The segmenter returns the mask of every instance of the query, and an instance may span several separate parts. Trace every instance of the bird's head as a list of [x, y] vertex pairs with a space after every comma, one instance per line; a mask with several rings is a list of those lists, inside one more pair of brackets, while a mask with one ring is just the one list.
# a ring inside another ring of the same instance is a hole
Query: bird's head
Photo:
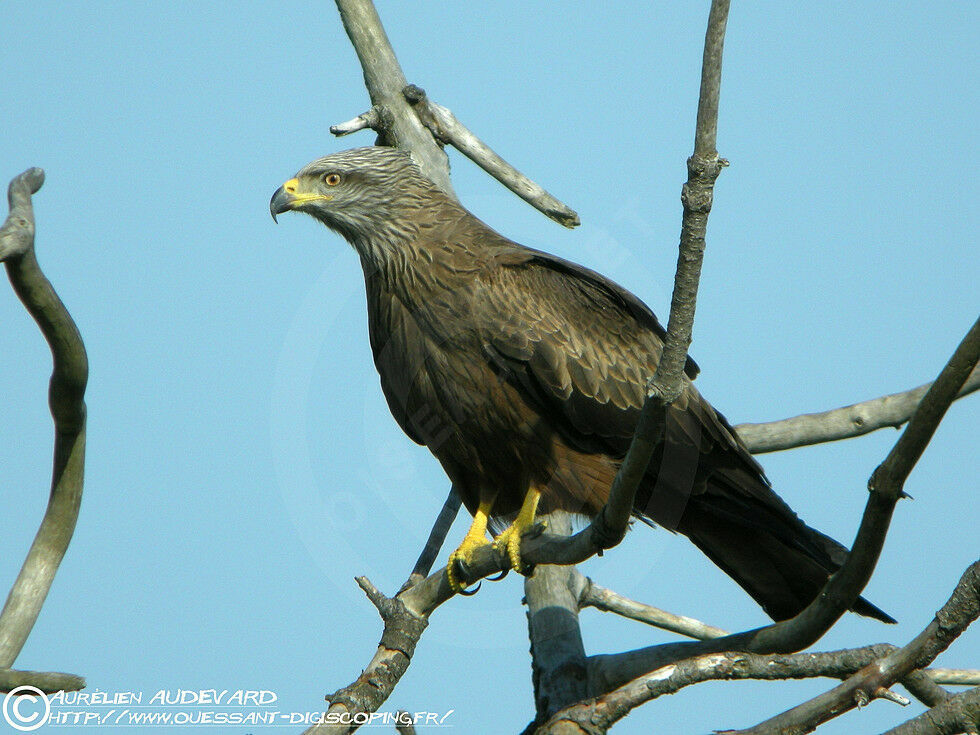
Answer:
[[270, 210], [273, 217], [290, 210], [305, 212], [340, 233], [357, 246], [365, 241], [409, 235], [418, 217], [412, 214], [427, 203], [438, 190], [421, 172], [408, 153], [394, 148], [375, 146], [349, 150], [329, 155], [311, 162], [278, 189], [271, 199]]

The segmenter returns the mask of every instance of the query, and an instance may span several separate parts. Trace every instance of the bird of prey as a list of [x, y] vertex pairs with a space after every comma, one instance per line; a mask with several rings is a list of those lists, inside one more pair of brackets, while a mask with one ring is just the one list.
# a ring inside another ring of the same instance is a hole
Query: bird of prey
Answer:
[[[647, 385], [660, 359], [665, 331], [649, 308], [629, 292], [598, 273], [546, 253], [522, 246], [495, 232], [425, 177], [407, 151], [375, 146], [335, 153], [308, 164], [274, 193], [270, 205], [272, 216], [291, 210], [306, 212], [348, 240], [361, 259], [367, 295], [370, 341], [381, 386], [395, 420], [412, 440], [431, 449], [475, 518], [460, 547], [451, 555], [448, 567], [452, 588], [462, 592], [458, 569], [487, 540], [487, 530], [501, 531], [494, 542], [521, 572], [520, 539], [533, 525], [536, 514], [559, 509], [590, 517], [602, 507], [637, 424]], [[667, 413], [659, 443], [635, 498], [634, 516], [684, 534], [777, 620], [792, 617], [813, 600], [847, 553], [842, 545], [806, 525], [773, 491], [765, 475], [724, 417], [702, 398], [692, 382], [699, 368], [688, 360], [683, 393]], [[886, 622], [894, 620], [862, 598], [851, 609]]]

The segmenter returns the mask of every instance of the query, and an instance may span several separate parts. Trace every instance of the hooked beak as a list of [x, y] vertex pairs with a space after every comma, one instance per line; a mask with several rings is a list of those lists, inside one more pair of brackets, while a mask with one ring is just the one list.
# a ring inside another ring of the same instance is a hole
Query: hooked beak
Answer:
[[299, 191], [300, 183], [297, 178], [293, 178], [283, 184], [274, 194], [270, 202], [270, 211], [274, 220], [277, 221], [277, 215], [287, 211], [295, 210], [310, 202], [328, 202], [333, 200], [334, 196], [315, 193], [304, 193]]
[[270, 212], [274, 221], [277, 222], [277, 215], [293, 209], [296, 202], [296, 193], [299, 181], [295, 178], [288, 181], [275, 192], [270, 201]]

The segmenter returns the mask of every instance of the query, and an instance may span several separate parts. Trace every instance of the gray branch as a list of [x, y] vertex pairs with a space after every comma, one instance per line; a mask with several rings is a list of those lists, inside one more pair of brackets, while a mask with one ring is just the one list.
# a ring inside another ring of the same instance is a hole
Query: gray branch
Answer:
[[440, 552], [450, 529], [457, 515], [462, 503], [461, 498], [455, 487], [451, 487], [449, 494], [433, 525], [425, 545], [409, 577], [403, 585], [402, 590], [407, 589], [422, 580], [428, 575]]
[[[923, 668], [964, 631], [980, 612], [980, 562], [976, 562], [962, 577], [951, 598], [924, 632], [905, 648], [884, 644], [828, 652], [787, 654], [755, 654], [726, 651], [672, 659], [666, 655], [654, 669], [633, 677], [629, 662], [621, 655], [589, 657], [590, 697], [559, 711], [537, 731], [537, 735], [557, 735], [565, 732], [602, 733], [641, 704], [699, 682], [723, 679], [751, 679], [774, 680], [825, 677], [845, 680], [846, 693], [836, 697], [835, 704], [853, 704], [879, 697], [905, 704], [905, 699], [887, 689], [898, 680], [915, 696], [928, 706], [939, 708], [957, 698], [941, 688], [938, 684], [976, 683], [977, 672], [969, 671]], [[766, 733], [809, 732], [815, 723], [785, 719], [775, 719], [744, 732], [756, 735]], [[651, 647], [650, 651], [670, 649], [670, 645]], [[912, 732], [934, 732], [927, 730], [908, 730]], [[958, 711], [955, 704], [948, 711]]]
[[0, 230], [0, 256], [14, 290], [39, 327], [52, 352], [53, 370], [49, 386], [49, 404], [55, 427], [53, 474], [47, 508], [39, 529], [0, 615], [0, 669], [9, 669], [21, 651], [36, 621], [73, 534], [82, 497], [86, 414], [84, 396], [88, 372], [87, 358], [82, 340], [76, 326], [53, 288], [39, 267], [34, 250], [35, 223], [31, 198], [45, 181], [41, 168], [32, 168], [12, 180], [8, 190], [10, 213]]
[[76, 691], [85, 688], [86, 684], [85, 679], [77, 675], [57, 672], [47, 672], [0, 669], [0, 693], [5, 693], [22, 686], [31, 686], [46, 694], [62, 691]]
[[690, 655], [736, 650], [760, 653], [788, 653], [800, 650], [816, 642], [856, 600], [875, 568], [895, 505], [903, 495], [902, 488], [907, 477], [924, 450], [949, 406], [980, 359], [980, 319], [973, 326], [921, 401], [903, 433], [885, 460], [874, 472], [869, 482], [870, 494], [856, 539], [844, 564], [830, 579], [816, 599], [795, 617], [756, 630], [692, 644], [684, 643], [672, 645], [691, 647]]
[[[731, 652], [707, 654], [665, 665], [590, 700], [577, 703], [559, 712], [539, 731], [537, 735], [557, 735], [563, 726], [575, 733], [569, 726], [578, 727], [581, 732], [604, 732], [638, 706], [691, 685], [711, 680], [780, 680], [822, 678], [845, 679], [898, 649], [885, 643], [859, 648], [816, 653], [774, 654], [767, 655]], [[881, 696], [903, 704], [908, 701], [892, 692], [881, 692]], [[918, 691], [922, 688], [911, 685]]]
[[948, 685], [973, 686], [980, 686], [980, 670], [955, 669], [943, 668], [933, 668], [929, 670], [931, 678], [939, 684]]
[[[860, 436], [887, 427], [899, 428], [908, 421], [932, 384], [928, 383], [908, 391], [884, 396], [833, 410], [764, 423], [745, 423], [734, 427], [751, 452], [757, 454], [782, 450]], [[980, 389], [980, 368], [975, 368], [955, 398], [961, 398]]]
[[503, 159], [458, 120], [450, 110], [430, 100], [422, 89], [415, 85], [408, 85], [404, 91], [405, 97], [416, 110], [422, 122], [440, 142], [453, 146], [523, 200], [563, 226], [573, 228], [581, 224], [577, 213], [554, 197]]
[[[405, 99], [417, 113], [419, 120], [441, 144], [450, 144], [526, 202], [553, 220], [566, 227], [573, 228], [581, 224], [578, 214], [519, 171], [501, 157], [456, 118], [450, 110], [430, 100], [422, 89], [415, 85], [407, 85], [402, 91]], [[384, 106], [378, 105], [348, 121], [330, 126], [330, 132], [336, 136], [341, 137], [366, 129], [373, 129], [381, 135], [382, 141], [387, 139], [388, 127], [392, 118]]]
[[[578, 618], [579, 608], [578, 598], [574, 591], [574, 578], [580, 574], [574, 566], [540, 565], [524, 582], [532, 662], [532, 680], [535, 700], [536, 722], [543, 722], [557, 710], [588, 696], [586, 655]], [[572, 523], [570, 515], [559, 510], [548, 515], [548, 526], [554, 532], [562, 535], [571, 533]]]
[[721, 637], [730, 634], [724, 630], [687, 616], [679, 615], [630, 599], [600, 585], [576, 571], [573, 576], [573, 583], [576, 590], [580, 608], [592, 607], [603, 612], [610, 612], [655, 627], [699, 640]]
[[369, 128], [377, 130], [381, 124], [381, 116], [379, 108], [373, 107], [372, 108], [353, 119], [346, 122], [331, 126], [329, 131], [335, 136], [340, 137]]
[[699, 281], [704, 252], [707, 221], [712, 202], [714, 183], [726, 163], [718, 157], [716, 149], [717, 116], [721, 73], [721, 59], [728, 12], [728, 0], [713, 0], [710, 10], [704, 50], [694, 154], [688, 159], [688, 180], [682, 189], [683, 212], [679, 252], [670, 311], [663, 351], [649, 388], [633, 439], [610, 489], [609, 498], [588, 529], [594, 544], [602, 549], [611, 548], [622, 540], [632, 513], [635, 495], [666, 424], [665, 415], [682, 391], [687, 352], [691, 342]]
[[[664, 644], [636, 650], [612, 654], [598, 654], [587, 658], [590, 697], [600, 697], [628, 685], [634, 680], [656, 678], [656, 673], [688, 660], [716, 655], [712, 653], [691, 654], [678, 644]], [[784, 669], [794, 671], [797, 679], [824, 676], [843, 678], [852, 674], [860, 668], [899, 649], [894, 645], [881, 643], [860, 648], [821, 653], [809, 653], [794, 659], [792, 654], [751, 654], [757, 656], [768, 656], [770, 660], [808, 662], [805, 666]], [[922, 669], [911, 672], [900, 681], [916, 698], [931, 707], [947, 698], [947, 694], [941, 685], [960, 684], [980, 684], [972, 670]]]

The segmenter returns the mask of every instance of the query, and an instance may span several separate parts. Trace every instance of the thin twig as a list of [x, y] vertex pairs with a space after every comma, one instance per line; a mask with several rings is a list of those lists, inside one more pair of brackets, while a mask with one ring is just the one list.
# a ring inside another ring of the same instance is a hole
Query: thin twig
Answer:
[[449, 494], [433, 525], [425, 545], [407, 581], [403, 584], [401, 591], [407, 589], [428, 576], [435, 561], [438, 557], [442, 547], [461, 506], [461, 498], [455, 487], [451, 487]]
[[591, 607], [601, 611], [610, 612], [655, 627], [700, 640], [715, 638], [728, 635], [728, 631], [715, 627], [693, 618], [676, 614], [633, 600], [600, 585], [577, 571], [575, 582], [580, 608]]
[[953, 694], [943, 687], [929, 675], [929, 670], [917, 670], [911, 672], [901, 680], [901, 684], [917, 699], [928, 707], [934, 707], [950, 698]]
[[607, 501], [588, 529], [594, 544], [603, 549], [614, 547], [622, 539], [633, 511], [634, 497], [666, 424], [665, 414], [682, 391], [687, 353], [691, 342], [699, 281], [704, 252], [707, 221], [712, 203], [714, 182], [727, 162], [717, 156], [716, 143], [722, 52], [729, 5], [728, 0], [712, 0], [705, 41], [694, 153], [688, 160], [688, 179], [682, 190], [683, 215], [678, 259], [670, 311], [663, 350], [654, 375], [630, 446], [612, 483]]
[[408, 102], [413, 105], [423, 123], [439, 141], [453, 146], [485, 171], [518, 196], [553, 220], [566, 227], [573, 228], [581, 224], [577, 213], [523, 174], [502, 158], [457, 119], [450, 110], [430, 100], [422, 89], [415, 85], [408, 85], [403, 91]]
[[378, 108], [372, 107], [372, 108], [353, 119], [343, 123], [332, 125], [329, 129], [332, 135], [340, 137], [362, 130], [370, 128], [375, 130], [380, 126], [381, 120], [381, 115]]
[[[734, 428], [752, 453], [757, 454], [782, 450], [860, 436], [887, 427], [899, 428], [908, 421], [932, 383], [928, 383], [908, 391], [888, 395], [820, 413], [806, 414], [777, 421], [762, 423], [743, 423]], [[980, 368], [975, 368], [955, 398], [961, 398], [980, 389]]]
[[49, 404], [55, 427], [54, 462], [49, 500], [42, 522], [0, 616], [0, 668], [9, 668], [20, 653], [36, 621], [73, 534], [77, 519], [82, 495], [85, 445], [85, 410], [84, 395], [88, 372], [87, 358], [82, 340], [75, 324], [39, 266], [34, 251], [35, 224], [31, 197], [43, 185], [44, 173], [40, 168], [32, 168], [12, 180], [8, 190], [10, 213], [0, 230], [0, 256], [15, 292], [38, 325], [52, 352], [53, 369], [49, 387]]

